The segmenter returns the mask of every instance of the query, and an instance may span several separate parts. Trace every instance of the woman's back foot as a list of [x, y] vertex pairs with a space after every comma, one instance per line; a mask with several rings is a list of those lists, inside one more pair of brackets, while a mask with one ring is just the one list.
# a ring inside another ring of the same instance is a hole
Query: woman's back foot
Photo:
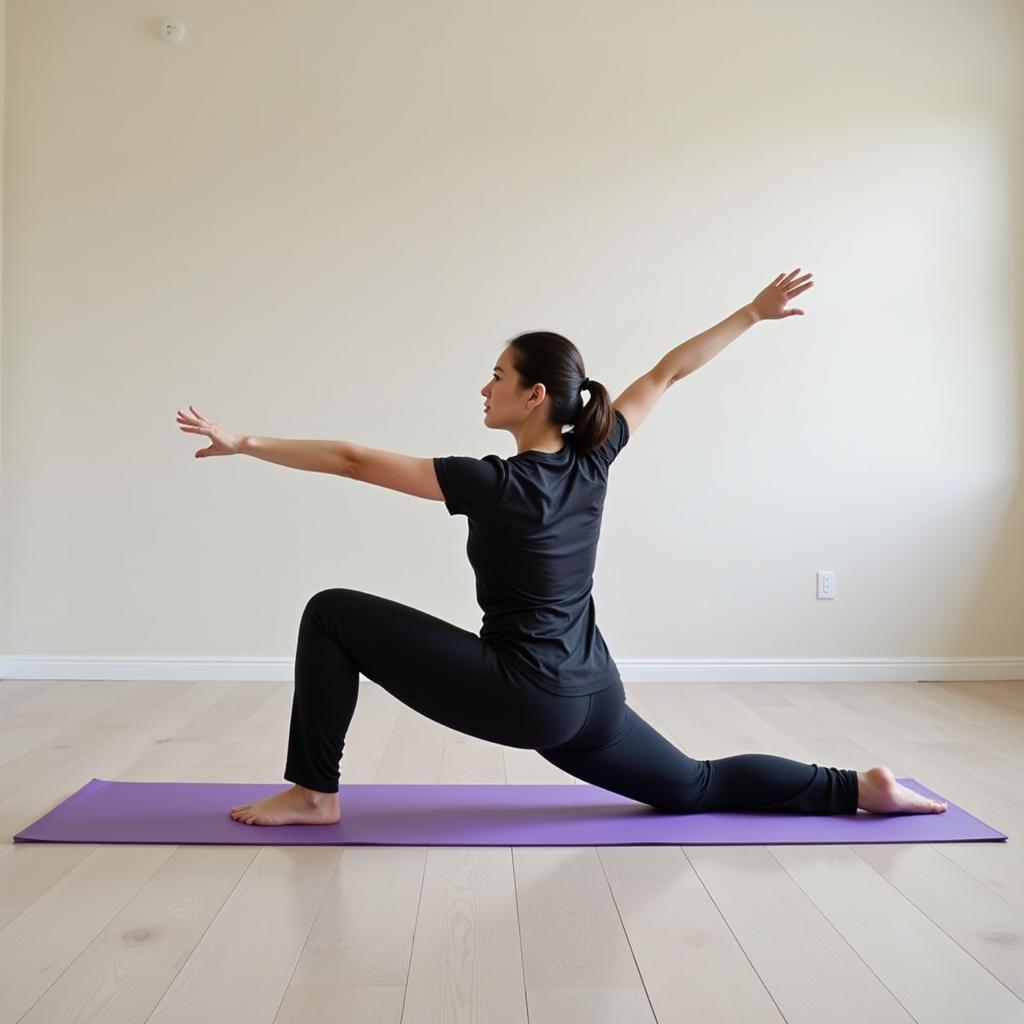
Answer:
[[883, 766], [877, 766], [865, 772], [858, 772], [858, 808], [875, 813], [941, 813], [947, 810], [949, 803], [936, 801], [898, 783], [890, 769]]

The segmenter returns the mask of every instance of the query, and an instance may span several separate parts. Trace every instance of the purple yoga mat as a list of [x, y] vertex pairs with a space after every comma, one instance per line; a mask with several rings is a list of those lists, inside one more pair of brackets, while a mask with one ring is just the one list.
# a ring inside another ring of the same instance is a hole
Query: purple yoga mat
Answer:
[[[697, 845], [831, 844], [1003, 840], [1009, 838], [950, 802], [942, 814], [878, 815], [861, 812], [849, 815], [813, 816], [767, 812], [667, 813], [591, 785], [446, 785], [340, 784], [342, 819], [335, 825], [260, 826], [241, 824], [230, 817], [230, 808], [289, 788], [289, 784], [122, 782], [93, 779], [47, 814], [13, 837], [14, 841], [153, 844], [502, 846]], [[898, 781], [934, 799], [945, 800], [910, 777]]]

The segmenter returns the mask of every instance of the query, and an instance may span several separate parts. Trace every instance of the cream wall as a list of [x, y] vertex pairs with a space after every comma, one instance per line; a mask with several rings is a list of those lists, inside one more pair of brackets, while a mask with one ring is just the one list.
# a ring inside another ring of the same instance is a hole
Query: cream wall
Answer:
[[[5, 676], [70, 674], [132, 658], [130, 674], [203, 675], [210, 662], [260, 660], [288, 679], [300, 614], [311, 594], [336, 585], [380, 593], [476, 631], [481, 623], [465, 549], [466, 523], [437, 504], [337, 477], [300, 472], [243, 456], [195, 460], [207, 441], [178, 431], [174, 413], [188, 404], [240, 431], [267, 435], [343, 439], [420, 456], [515, 454], [512, 435], [483, 428], [481, 390], [506, 339], [527, 329], [558, 330], [580, 346], [588, 373], [617, 394], [673, 346], [729, 315], [781, 272], [812, 269], [817, 284], [793, 303], [808, 315], [759, 324], [667, 394], [613, 467], [594, 591], [599, 624], [628, 681], [651, 659], [664, 673], [716, 678], [743, 659], [814, 664], [817, 677], [851, 658], [930, 665], [1000, 657], [1024, 675], [1024, 506], [1022, 502], [1022, 62], [1024, 17], [1015, 2], [794, 3], [573, 0], [270, 3], [7, 0], [4, 104], [0, 649]], [[837, 600], [815, 600], [816, 570], [837, 573]], [[180, 46], [157, 38], [164, 15], [186, 23]]]

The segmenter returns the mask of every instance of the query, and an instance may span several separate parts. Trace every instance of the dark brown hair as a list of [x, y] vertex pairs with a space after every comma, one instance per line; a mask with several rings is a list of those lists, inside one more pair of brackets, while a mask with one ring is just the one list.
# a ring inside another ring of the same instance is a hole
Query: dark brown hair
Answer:
[[566, 443], [572, 443], [579, 454], [584, 455], [603, 444], [611, 434], [615, 421], [612, 402], [604, 385], [592, 380], [588, 381], [589, 400], [584, 403], [581, 385], [586, 378], [580, 353], [572, 342], [560, 334], [540, 331], [524, 333], [510, 340], [507, 345], [512, 351], [512, 364], [519, 377], [521, 388], [528, 389], [543, 382], [550, 400], [550, 422], [555, 425], [571, 424], [571, 431], [564, 432]]

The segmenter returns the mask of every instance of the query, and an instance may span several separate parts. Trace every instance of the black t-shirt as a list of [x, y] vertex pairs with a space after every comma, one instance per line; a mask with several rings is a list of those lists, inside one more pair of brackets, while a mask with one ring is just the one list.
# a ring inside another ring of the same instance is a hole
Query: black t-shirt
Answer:
[[578, 456], [570, 433], [563, 434], [564, 446], [558, 453], [527, 451], [506, 459], [491, 454], [480, 459], [460, 456], [436, 457], [433, 461], [449, 514], [468, 517], [467, 555], [475, 573], [477, 600], [484, 614], [480, 637], [496, 649], [505, 668], [553, 693], [575, 695], [599, 692], [621, 678], [597, 626], [591, 591], [609, 467], [629, 437], [628, 423], [618, 410], [609, 440], [586, 456]]

